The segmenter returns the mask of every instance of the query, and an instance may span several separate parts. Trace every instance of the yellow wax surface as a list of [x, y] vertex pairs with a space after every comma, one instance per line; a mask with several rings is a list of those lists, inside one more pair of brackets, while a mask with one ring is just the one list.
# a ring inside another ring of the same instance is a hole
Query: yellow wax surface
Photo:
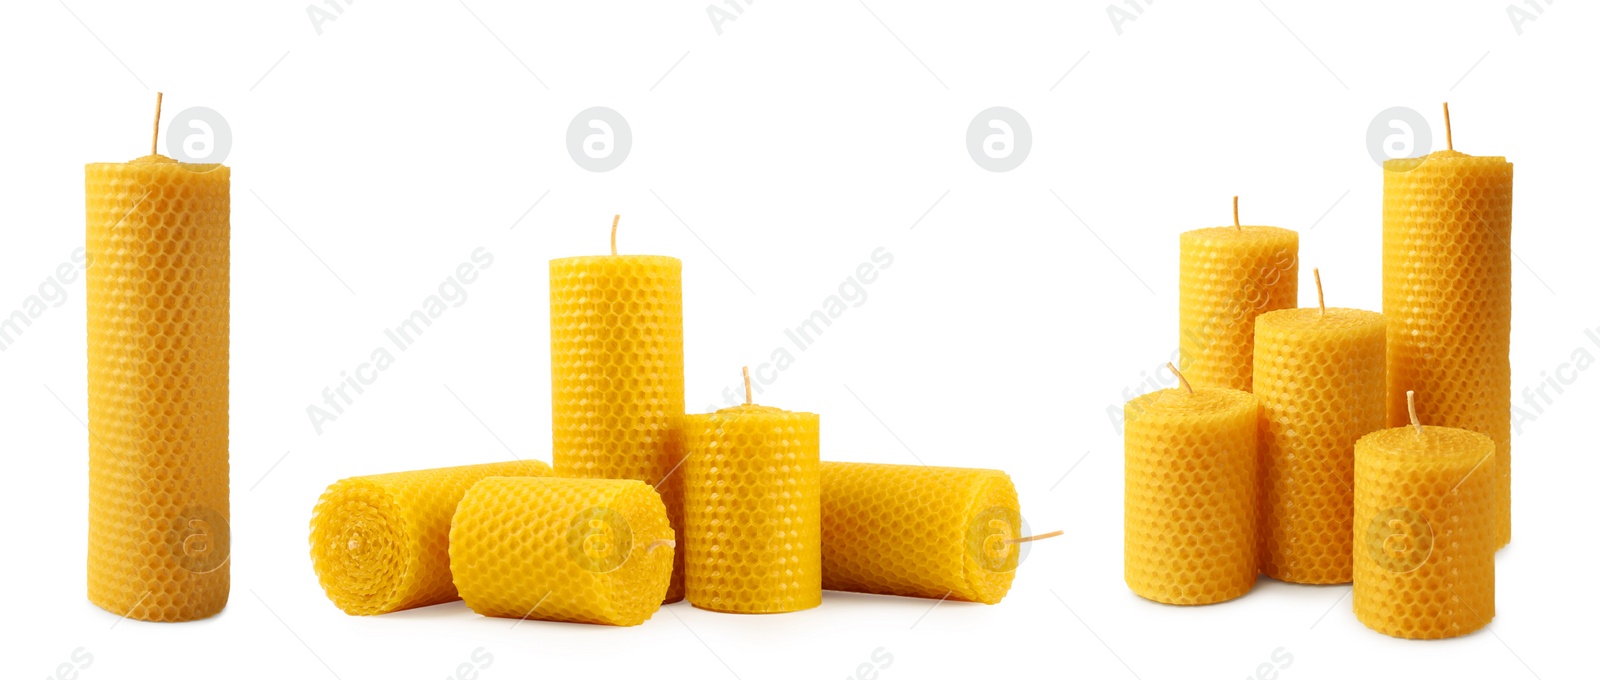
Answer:
[[1229, 226], [1191, 230], [1180, 235], [1180, 348], [1179, 367], [1193, 386], [1250, 390], [1253, 359], [1254, 320], [1260, 313], [1293, 307], [1297, 304], [1298, 268], [1298, 234], [1291, 230], [1267, 226]]
[[229, 388], [230, 172], [227, 166], [187, 164], [151, 155], [129, 163], [99, 163], [86, 165], [86, 277], [89, 459], [88, 599], [113, 614], [148, 621], [184, 621], [212, 616], [227, 604], [230, 582], [228, 422]]
[[1125, 464], [1124, 553], [1125, 581], [1136, 594], [1157, 602], [1186, 605], [1208, 604], [1236, 598], [1248, 592], [1256, 581], [1258, 566], [1257, 430], [1260, 410], [1256, 397], [1247, 392], [1222, 388], [1197, 388], [1192, 394], [1181, 388], [1156, 391], [1133, 399], [1125, 405]]
[[316, 503], [311, 522], [310, 545], [314, 570], [327, 596], [340, 609], [351, 615], [371, 615], [459, 600], [450, 573], [448, 541], [451, 520], [462, 497], [477, 481], [493, 476], [550, 476], [551, 468], [541, 461], [529, 460], [420, 470], [346, 478], [329, 486]]
[[1423, 158], [1390, 160], [1384, 164], [1383, 258], [1383, 311], [1388, 320], [1388, 425], [1399, 426], [1408, 423], [1405, 391], [1414, 390], [1421, 422], [1485, 433], [1496, 442], [1494, 486], [1498, 546], [1510, 541], [1511, 401], [1510, 348], [1512, 263], [1511, 237], [1513, 166], [1502, 157], [1482, 157], [1441, 150]]
[[630, 480], [598, 480], [524, 477], [492, 477], [476, 483], [460, 502], [449, 532], [449, 552], [454, 582], [467, 606], [479, 614], [496, 617], [631, 626], [648, 620], [661, 605], [671, 578], [674, 549], [669, 543], [675, 537], [659, 494], [646, 483]]
[[1261, 506], [1261, 571], [1270, 577], [1296, 583], [1325, 584], [1348, 583], [1352, 580], [1351, 554], [1354, 447], [1360, 436], [1385, 427], [1385, 321], [1381, 314], [1364, 310], [1303, 308], [1268, 312], [1256, 318], [1253, 390], [1262, 406], [1259, 462]]
[[[557, 259], [550, 262], [551, 353], [553, 428], [553, 461], [557, 474], [566, 477], [639, 480], [658, 487], [673, 527], [682, 529], [681, 476], [673, 473], [682, 461], [682, 418], [685, 411], [684, 399], [681, 261], [666, 256], [613, 255]], [[682, 551], [678, 551], [668, 603], [683, 599]]]
[[1021, 549], [1013, 540], [1021, 537], [1022, 526], [1016, 490], [1007, 474], [997, 470], [886, 464], [823, 462], [822, 469], [822, 587], [833, 590], [997, 604], [1009, 592]]
[[732, 613], [771, 613], [799, 611], [817, 606], [821, 600], [821, 501], [819, 449], [820, 416], [755, 405], [742, 405], [685, 418], [686, 457], [681, 474], [683, 478], [686, 597], [695, 607]]
[[1483, 628], [1495, 615], [1494, 585], [1495, 520], [1493, 498], [1495, 443], [1485, 435], [1455, 428], [1406, 426], [1372, 432], [1356, 442], [1353, 606], [1358, 619], [1370, 628], [1392, 636], [1416, 639], [1454, 637]]

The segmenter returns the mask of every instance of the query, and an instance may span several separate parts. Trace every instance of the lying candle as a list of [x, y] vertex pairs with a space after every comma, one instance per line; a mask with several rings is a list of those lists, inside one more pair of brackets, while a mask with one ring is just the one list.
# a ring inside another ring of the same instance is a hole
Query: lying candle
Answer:
[[[230, 582], [228, 407], [229, 393], [230, 168], [217, 164], [188, 164], [158, 154], [153, 133], [151, 155], [126, 163], [97, 163], [86, 165], [86, 279], [89, 461], [88, 600], [114, 614], [147, 621], [186, 621], [212, 616], [227, 605]], [[159, 133], [160, 96], [158, 92], [156, 129]]]
[[1461, 429], [1419, 425], [1414, 406], [1408, 413], [1413, 425], [1375, 431], [1358, 440], [1355, 451], [1354, 527], [1355, 531], [1353, 607], [1358, 619], [1370, 628], [1392, 636], [1416, 639], [1444, 638], [1462, 635], [1486, 626], [1494, 616], [1496, 530], [1493, 475], [1496, 446], [1489, 436]]
[[1180, 367], [1194, 386], [1219, 387], [1249, 391], [1253, 358], [1254, 320], [1260, 313], [1294, 307], [1297, 302], [1298, 268], [1298, 233], [1277, 227], [1239, 225], [1238, 202], [1234, 197], [1234, 225], [1186, 231], [1180, 237]]
[[771, 613], [800, 611], [821, 603], [821, 536], [819, 460], [819, 416], [751, 404], [748, 368], [744, 369], [746, 404], [710, 413], [685, 417], [686, 458], [683, 465], [685, 566], [686, 597], [695, 607], [731, 613]]
[[[1384, 165], [1383, 258], [1383, 311], [1388, 320], [1388, 425], [1397, 426], [1407, 423], [1406, 391], [1427, 395], [1421, 415], [1428, 423], [1485, 433], [1496, 442], [1493, 478], [1497, 546], [1510, 541], [1511, 379], [1509, 360], [1511, 309], [1511, 245], [1513, 166], [1502, 157], [1474, 157], [1453, 150], [1453, 139], [1448, 149], [1420, 158], [1389, 160]], [[1451, 140], [1448, 112], [1445, 108], [1447, 140]]]
[[460, 598], [452, 582], [448, 550], [450, 524], [458, 503], [469, 488], [482, 479], [498, 476], [544, 476], [552, 474], [548, 464], [531, 460], [410, 471], [348, 478], [330, 485], [317, 502], [311, 522], [311, 557], [318, 580], [331, 602], [350, 615], [372, 615], [453, 601]]
[[1124, 567], [1126, 584], [1139, 596], [1162, 603], [1188, 605], [1209, 604], [1240, 597], [1252, 588], [1258, 572], [1257, 432], [1260, 407], [1254, 394], [1227, 388], [1194, 388], [1171, 364], [1183, 387], [1156, 391], [1133, 399], [1125, 404], [1125, 448]]
[[1256, 318], [1253, 381], [1253, 391], [1262, 406], [1260, 441], [1261, 571], [1272, 578], [1297, 583], [1330, 584], [1351, 582], [1352, 493], [1355, 443], [1361, 436], [1384, 427], [1385, 323], [1382, 315], [1371, 311], [1324, 307], [1320, 275], [1315, 269], [1319, 307], [1267, 312]]
[[1016, 491], [1008, 475], [998, 470], [860, 463], [825, 462], [821, 464], [822, 512], [822, 588], [832, 590], [989, 603], [999, 603], [1010, 589], [1019, 558], [1022, 526]]
[[[683, 341], [681, 262], [673, 257], [616, 255], [616, 218], [612, 224], [611, 256], [561, 258], [550, 262], [550, 291], [554, 465], [558, 474], [567, 477], [633, 479], [657, 486], [674, 529], [681, 529], [680, 479], [674, 472], [682, 462], [682, 418], [684, 414]], [[683, 599], [682, 557], [679, 553], [667, 602]]]
[[659, 493], [640, 481], [493, 477], [479, 482], [462, 499], [449, 531], [449, 552], [455, 585], [469, 609], [486, 616], [630, 626], [644, 622], [660, 608], [671, 578], [675, 538]]

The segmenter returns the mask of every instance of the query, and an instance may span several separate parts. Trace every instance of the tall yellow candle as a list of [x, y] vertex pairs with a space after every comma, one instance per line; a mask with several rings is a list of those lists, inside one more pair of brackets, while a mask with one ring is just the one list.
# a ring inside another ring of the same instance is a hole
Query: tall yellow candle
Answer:
[[[675, 472], [683, 459], [684, 378], [681, 261], [672, 257], [616, 254], [616, 223], [614, 219], [611, 255], [557, 259], [550, 263], [551, 350], [553, 426], [553, 463], [558, 474], [566, 477], [632, 479], [656, 486], [674, 529], [682, 529], [681, 481]], [[683, 598], [681, 551], [677, 551], [673, 581], [666, 594], [669, 603]]]
[[310, 537], [312, 563], [319, 582], [331, 602], [350, 615], [372, 615], [460, 600], [452, 581], [449, 564], [448, 541], [451, 520], [462, 497], [477, 481], [494, 476], [550, 476], [552, 468], [540, 461], [530, 460], [430, 469], [353, 477], [338, 481], [327, 488], [313, 509]]
[[1239, 225], [1237, 196], [1234, 200], [1234, 225], [1188, 231], [1180, 235], [1180, 254], [1179, 367], [1196, 387], [1218, 387], [1248, 391], [1252, 383], [1254, 320], [1260, 313], [1294, 307], [1297, 303], [1298, 269], [1298, 233], [1277, 227]]
[[1371, 311], [1323, 307], [1320, 273], [1316, 272], [1319, 307], [1272, 311], [1256, 317], [1253, 390], [1262, 406], [1260, 441], [1261, 571], [1272, 578], [1296, 583], [1325, 584], [1350, 583], [1354, 446], [1359, 437], [1385, 426], [1385, 323], [1382, 315]]
[[1156, 391], [1133, 399], [1125, 405], [1125, 447], [1124, 568], [1126, 584], [1139, 596], [1167, 604], [1194, 605], [1222, 602], [1245, 594], [1253, 587], [1258, 571], [1257, 431], [1260, 409], [1255, 395], [1227, 388], [1193, 388], [1180, 372], [1182, 387]]
[[[1496, 446], [1487, 435], [1460, 429], [1415, 424], [1372, 432], [1356, 442], [1353, 606], [1357, 618], [1370, 628], [1392, 636], [1416, 639], [1455, 637], [1483, 628], [1495, 615], [1495, 512], [1493, 487]], [[1414, 410], [1407, 414], [1417, 424]]]
[[997, 604], [1010, 590], [1018, 563], [1022, 527], [1017, 494], [1009, 477], [999, 470], [861, 463], [822, 462], [822, 585], [823, 589]]
[[661, 498], [651, 486], [635, 480], [550, 479], [522, 477], [492, 477], [478, 482], [462, 498], [449, 531], [449, 557], [455, 586], [469, 609], [486, 616], [627, 626], [641, 624], [661, 607], [671, 576], [675, 540]]
[[1510, 542], [1511, 400], [1510, 344], [1512, 251], [1511, 246], [1513, 166], [1502, 157], [1475, 157], [1455, 151], [1451, 148], [1421, 158], [1388, 160], [1384, 165], [1383, 258], [1383, 311], [1388, 320], [1388, 425], [1397, 426], [1407, 423], [1405, 392], [1414, 391], [1427, 396], [1419, 407], [1422, 420], [1439, 426], [1461, 428], [1489, 435], [1497, 445], [1493, 481], [1497, 546]]
[[[89, 457], [88, 599], [114, 614], [147, 621], [185, 621], [213, 616], [227, 604], [230, 582], [228, 421], [230, 232], [230, 168], [217, 164], [187, 164], [157, 154], [153, 135], [151, 155], [126, 163], [98, 163], [86, 165], [86, 277]], [[160, 102], [158, 93], [156, 127], [159, 132]]]
[[745, 372], [746, 404], [685, 418], [686, 457], [683, 466], [685, 574], [686, 597], [695, 607], [731, 613], [779, 613], [809, 609], [821, 603], [821, 539], [819, 450], [820, 420], [817, 414], [794, 412], [750, 403], [748, 368]]

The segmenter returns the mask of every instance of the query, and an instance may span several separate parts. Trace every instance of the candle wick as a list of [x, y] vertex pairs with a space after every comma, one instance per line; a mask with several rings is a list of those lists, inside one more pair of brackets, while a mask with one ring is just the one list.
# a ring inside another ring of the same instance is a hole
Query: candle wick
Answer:
[[1240, 224], [1238, 203], [1239, 201], [1239, 196], [1233, 196], [1233, 215], [1234, 225], [1238, 231], [1242, 231], [1242, 227]]
[[1423, 429], [1418, 418], [1415, 405], [1414, 391], [1408, 390], [1406, 394], [1408, 411], [1411, 424], [1416, 428], [1419, 433], [1423, 432]]
[[1325, 316], [1326, 312], [1322, 283], [1320, 277], [1320, 271], [1314, 267], [1313, 272], [1317, 289], [1318, 301], [1320, 312], [1319, 316]]
[[1051, 532], [1024, 537], [1009, 539], [1005, 541], [1008, 544], [1016, 544], [1046, 539], [1060, 536], [1065, 533], [1061, 530], [1057, 530]]
[[1180, 371], [1170, 362], [1167, 362], [1166, 367], [1174, 374], [1178, 377], [1183, 388], [1187, 390], [1189, 394], [1193, 394], [1194, 390], [1190, 384]]
[[1453, 137], [1451, 129], [1450, 115], [1447, 101], [1443, 105], [1445, 128], [1446, 128], [1447, 144], [1447, 148], [1453, 152]]
[[742, 370], [745, 393], [745, 404], [752, 404], [751, 383], [748, 366], [744, 366]]
[[661, 547], [676, 548], [676, 541], [673, 539], [657, 539], [647, 544], [647, 553]]
[[155, 114], [153, 125], [151, 148], [151, 155], [158, 155], [158, 143], [160, 128], [163, 93], [157, 91], [157, 98]]
[[617, 235], [618, 224], [620, 220], [620, 214], [616, 214], [614, 218], [610, 234], [610, 249], [613, 256], [617, 255], [616, 237]]

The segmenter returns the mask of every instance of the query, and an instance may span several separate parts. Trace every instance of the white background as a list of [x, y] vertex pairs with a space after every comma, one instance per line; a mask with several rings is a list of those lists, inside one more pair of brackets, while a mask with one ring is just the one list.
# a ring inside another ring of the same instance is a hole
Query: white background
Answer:
[[[1502, 0], [1322, 4], [1262, 1], [1115, 3], [1136, 19], [1114, 26], [1104, 2], [939, 4], [846, 0], [754, 3], [715, 27], [705, 3], [318, 2], [335, 19], [314, 27], [304, 3], [28, 1], [8, 4], [0, 24], [1, 168], [0, 314], [18, 310], [83, 242], [83, 164], [145, 155], [155, 91], [165, 91], [169, 116], [195, 105], [219, 110], [233, 129], [232, 600], [221, 616], [188, 625], [120, 621], [84, 600], [86, 449], [83, 279], [0, 354], [5, 465], [5, 676], [38, 678], [91, 653], [78, 678], [237, 677], [448, 678], [479, 649], [494, 657], [478, 678], [552, 677], [597, 670], [620, 677], [839, 678], [888, 653], [880, 678], [1039, 676], [1107, 678], [1249, 677], [1278, 650], [1278, 678], [1382, 676], [1572, 677], [1587, 666], [1596, 626], [1593, 417], [1600, 379], [1567, 362], [1600, 353], [1594, 278], [1597, 128], [1592, 103], [1597, 9], [1588, 3], [1516, 2], [1533, 20], [1514, 25]], [[1237, 602], [1191, 609], [1155, 605], [1130, 594], [1121, 577], [1121, 433], [1109, 418], [1176, 349], [1177, 233], [1229, 221], [1229, 197], [1240, 194], [1244, 221], [1300, 230], [1303, 303], [1312, 304], [1311, 266], [1322, 268], [1330, 305], [1379, 308], [1381, 174], [1366, 150], [1366, 128], [1380, 110], [1403, 105], [1424, 113], [1443, 147], [1438, 104], [1451, 101], [1457, 149], [1516, 163], [1514, 391], [1558, 374], [1567, 382], [1515, 436], [1515, 541], [1498, 555], [1498, 615], [1489, 630], [1444, 643], [1396, 641], [1366, 629], [1351, 615], [1347, 587], [1301, 587], [1266, 581]], [[765, 403], [823, 414], [825, 459], [1002, 468], [1014, 477], [1031, 527], [1068, 534], [1036, 546], [998, 607], [830, 593], [815, 611], [767, 617], [717, 615], [679, 604], [630, 629], [485, 619], [457, 603], [375, 618], [346, 617], [323, 597], [308, 563], [307, 522], [319, 491], [342, 476], [549, 455], [548, 259], [604, 251], [611, 214], [622, 213], [620, 250], [684, 259], [688, 403], [695, 412], [720, 403], [744, 363], [757, 367], [783, 346], [796, 357], [758, 396]], [[481, 246], [495, 259], [454, 307], [319, 436], [305, 412]], [[564, 149], [568, 122], [591, 105], [621, 111], [635, 135], [630, 157], [606, 174], [581, 170]], [[965, 151], [966, 126], [990, 106], [1013, 107], [1031, 123], [1032, 153], [1012, 172], [984, 171]], [[895, 259], [813, 346], [800, 352], [784, 337], [882, 247]]]

